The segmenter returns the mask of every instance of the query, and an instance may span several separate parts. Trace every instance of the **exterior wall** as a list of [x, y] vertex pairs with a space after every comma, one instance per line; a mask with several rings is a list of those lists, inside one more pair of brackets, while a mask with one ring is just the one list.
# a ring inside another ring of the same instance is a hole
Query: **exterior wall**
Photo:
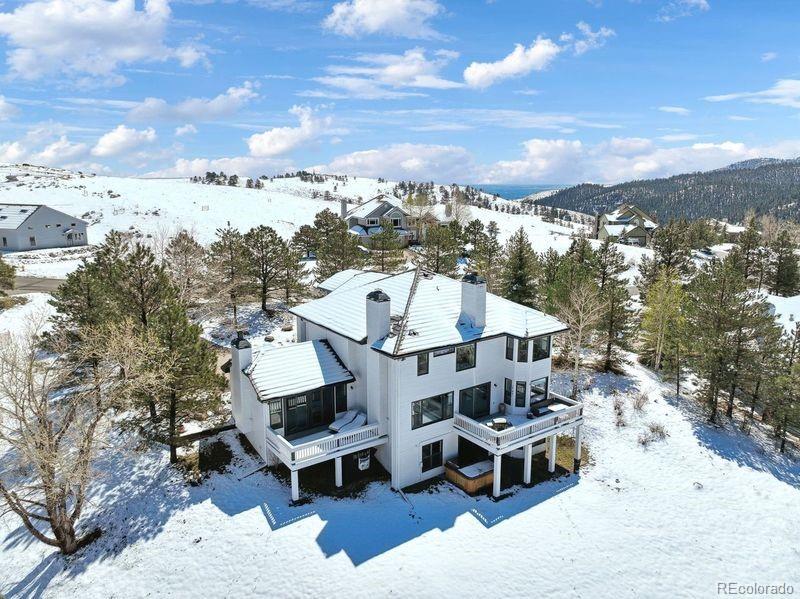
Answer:
[[266, 443], [267, 406], [258, 399], [256, 392], [247, 376], [240, 371], [234, 370], [233, 363], [230, 374], [232, 382], [234, 377], [238, 377], [238, 385], [234, 383], [231, 385], [232, 405], [232, 410], [235, 422], [239, 431], [245, 435], [251, 444], [266, 463], [272, 465], [276, 464], [278, 460], [269, 450]]
[[[86, 222], [43, 205], [34, 212], [16, 229], [6, 229], [0, 228], [0, 251], [18, 251], [79, 246], [88, 245]], [[73, 239], [67, 239], [65, 231], [72, 228], [75, 234], [81, 235]], [[30, 237], [35, 237], [36, 243], [33, 247], [30, 242]], [[7, 241], [3, 245], [3, 237]]]

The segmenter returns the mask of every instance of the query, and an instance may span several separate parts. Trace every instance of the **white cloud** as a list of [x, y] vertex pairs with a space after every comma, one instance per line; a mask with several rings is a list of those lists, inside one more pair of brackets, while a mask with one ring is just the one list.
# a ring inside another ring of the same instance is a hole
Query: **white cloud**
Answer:
[[187, 125], [180, 126], [175, 129], [175, 136], [179, 137], [183, 136], [196, 134], [198, 131], [194, 125], [190, 124], [185, 124]]
[[19, 113], [19, 109], [13, 104], [5, 99], [4, 95], [0, 95], [0, 121], [4, 121], [9, 119], [15, 116]]
[[171, 16], [168, 0], [145, 0], [142, 10], [137, 10], [133, 0], [36, 0], [19, 6], [12, 12], [0, 12], [0, 36], [5, 36], [7, 48], [6, 61], [12, 76], [33, 81], [53, 72], [76, 79], [81, 83], [121, 84], [125, 79], [117, 73], [118, 67], [138, 62], [163, 61], [176, 58], [184, 68], [205, 60], [204, 52], [191, 44], [185, 44], [176, 49], [165, 45], [166, 30]]
[[114, 129], [100, 137], [91, 152], [93, 156], [104, 158], [116, 156], [129, 152], [143, 145], [151, 143], [155, 141], [157, 136], [154, 129], [150, 128], [143, 130], [137, 130], [123, 125], [119, 125]]
[[572, 34], [563, 34], [560, 38], [562, 42], [571, 42], [573, 50], [575, 55], [581, 55], [590, 50], [597, 49], [605, 45], [607, 39], [616, 35], [615, 30], [605, 27], [600, 27], [597, 31], [593, 31], [590, 25], [585, 22], [581, 21], [576, 26], [582, 37], [577, 37]]
[[24, 162], [69, 168], [82, 166], [78, 161], [88, 153], [89, 149], [86, 144], [69, 141], [66, 133], [67, 129], [63, 124], [50, 122], [37, 125], [29, 129], [20, 140], [5, 142], [0, 142], [0, 162], [10, 162], [15, 163]]
[[540, 71], [546, 68], [563, 49], [550, 39], [540, 37], [528, 47], [517, 43], [514, 50], [500, 61], [485, 63], [473, 62], [465, 70], [463, 75], [465, 81], [469, 86], [484, 89], [504, 79], [519, 77], [534, 71]]
[[658, 14], [657, 19], [663, 22], [670, 22], [680, 18], [691, 16], [700, 12], [705, 12], [711, 9], [708, 0], [669, 0], [661, 9]]
[[131, 120], [139, 122], [157, 120], [196, 122], [213, 120], [233, 114], [259, 95], [256, 91], [258, 85], [247, 80], [241, 87], [230, 87], [227, 91], [212, 98], [190, 98], [176, 104], [170, 104], [160, 98], [147, 98], [132, 109], [127, 117]]
[[754, 92], [740, 92], [721, 95], [708, 96], [703, 99], [712, 102], [721, 102], [742, 99], [748, 102], [763, 104], [771, 104], [794, 108], [800, 108], [800, 79], [783, 79], [778, 81], [770, 88], [765, 90]]
[[762, 62], [769, 62], [776, 59], [779, 55], [775, 52], [766, 52], [762, 54], [760, 58]]
[[744, 122], [755, 121], [756, 119], [752, 117], [747, 116], [735, 115], [731, 115], [727, 117], [729, 120], [734, 121]]
[[418, 93], [397, 91], [403, 88], [448, 89], [463, 87], [462, 83], [448, 80], [441, 77], [440, 72], [450, 61], [458, 57], [458, 53], [446, 50], [438, 50], [430, 60], [427, 56], [423, 48], [413, 48], [402, 54], [362, 54], [355, 57], [355, 65], [335, 65], [325, 68], [328, 75], [314, 80], [332, 89], [328, 90], [313, 90], [302, 95], [318, 97], [376, 99], [407, 97]]
[[697, 134], [687, 133], [675, 133], [673, 134], [667, 134], [659, 137], [659, 139], [669, 142], [674, 142], [691, 141], [695, 140], [699, 137]]
[[431, 19], [444, 12], [444, 8], [435, 0], [345, 0], [334, 5], [332, 11], [323, 22], [323, 27], [340, 35], [352, 37], [381, 33], [405, 38], [421, 39], [442, 38], [440, 34], [433, 29], [429, 23]]
[[32, 157], [33, 162], [48, 165], [63, 163], [70, 163], [84, 156], [88, 150], [88, 146], [83, 143], [78, 143], [70, 142], [66, 136], [61, 136], [58, 140], [45, 146], [42, 150], [33, 154]]
[[689, 115], [691, 111], [686, 108], [678, 106], [661, 106], [657, 109], [662, 112], [679, 115], [681, 116], [685, 116]]
[[172, 167], [146, 173], [145, 177], [188, 177], [198, 175], [203, 175], [208, 171], [222, 172], [244, 176], [256, 177], [264, 174], [269, 175], [293, 171], [297, 170], [290, 161], [283, 159], [267, 159], [248, 156], [240, 156], [236, 157], [224, 157], [213, 159], [201, 158], [189, 159], [179, 158]]
[[261, 158], [279, 156], [291, 152], [306, 143], [315, 139], [330, 129], [331, 117], [319, 117], [311, 108], [304, 106], [293, 106], [289, 112], [298, 118], [300, 124], [296, 127], [277, 127], [249, 137], [247, 143], [252, 156]]

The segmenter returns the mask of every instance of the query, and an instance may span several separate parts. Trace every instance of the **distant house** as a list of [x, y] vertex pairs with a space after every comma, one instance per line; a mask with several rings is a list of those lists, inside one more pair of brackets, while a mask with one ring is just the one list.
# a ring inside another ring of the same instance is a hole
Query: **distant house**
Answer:
[[70, 247], [87, 245], [87, 222], [44, 205], [0, 203], [0, 251], [16, 251]]
[[407, 245], [411, 242], [418, 241], [419, 235], [416, 227], [412, 226], [410, 214], [403, 208], [402, 200], [390, 195], [382, 194], [348, 211], [345, 200], [341, 201], [341, 216], [347, 223], [351, 232], [359, 237], [365, 246], [369, 244], [369, 238], [381, 231], [380, 222], [385, 220], [390, 222], [399, 235], [403, 245]]
[[640, 246], [647, 246], [651, 243], [653, 234], [658, 227], [656, 220], [636, 206], [631, 204], [622, 204], [613, 211], [598, 216], [596, 222], [596, 238], [602, 241], [608, 238], [616, 242]]
[[263, 345], [254, 348], [242, 335], [232, 343], [230, 379], [234, 423], [268, 465], [283, 464], [290, 472], [292, 500], [299, 500], [301, 484], [316, 471], [306, 468], [325, 462], [332, 466], [336, 486], [342, 486], [346, 477], [376, 461], [391, 475], [391, 486], [397, 490], [442, 475], [468, 491], [489, 487], [495, 496], [501, 493], [501, 471], [522, 470], [523, 483], [530, 483], [535, 469], [531, 456], [546, 453], [548, 471], [555, 471], [556, 436], [573, 433], [576, 465], [580, 459], [583, 404], [550, 391], [552, 337], [566, 330], [566, 326], [555, 318], [487, 292], [485, 280], [472, 273], [458, 281], [419, 269], [377, 278], [360, 271], [345, 271], [323, 283], [331, 290], [327, 295], [291, 309], [296, 318], [297, 342], [278, 347]]
[[724, 235], [725, 241], [729, 243], [737, 243], [742, 233], [745, 231], [746, 227], [729, 223], [725, 221], [713, 219], [709, 219], [709, 224]]

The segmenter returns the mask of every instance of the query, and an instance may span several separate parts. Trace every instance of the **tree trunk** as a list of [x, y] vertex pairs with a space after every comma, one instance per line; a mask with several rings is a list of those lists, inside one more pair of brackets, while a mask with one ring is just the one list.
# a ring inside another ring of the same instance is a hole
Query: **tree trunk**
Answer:
[[261, 308], [263, 312], [267, 312], [267, 297], [268, 287], [266, 278], [262, 278], [261, 285]]
[[170, 395], [169, 418], [169, 424], [168, 435], [170, 447], [170, 463], [175, 464], [178, 460], [177, 455], [176, 434], [176, 423], [177, 399], [174, 390]]

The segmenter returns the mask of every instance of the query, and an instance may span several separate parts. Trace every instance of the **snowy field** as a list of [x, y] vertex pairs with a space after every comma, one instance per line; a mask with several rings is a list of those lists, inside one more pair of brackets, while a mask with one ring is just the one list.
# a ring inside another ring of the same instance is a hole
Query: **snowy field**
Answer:
[[[373, 483], [356, 499], [317, 497], [303, 506], [289, 507], [290, 489], [271, 474], [258, 472], [242, 479], [262, 464], [242, 450], [234, 433], [222, 436], [235, 455], [231, 468], [192, 488], [169, 467], [165, 451], [136, 449], [136, 439], [118, 438], [100, 463], [107, 475], [94, 487], [84, 521], [104, 528], [103, 537], [78, 555], [67, 560], [27, 535], [14, 515], [0, 515], [0, 593], [8, 597], [384, 597], [587, 597], [715, 597], [718, 582], [789, 583], [800, 590], [800, 465], [776, 454], [764, 437], [708, 427], [703, 414], [689, 400], [678, 400], [643, 367], [629, 364], [626, 376], [595, 375], [586, 394], [586, 443], [592, 462], [579, 473], [522, 490], [496, 503], [487, 497], [471, 498], [445, 482], [430, 492], [401, 496], [382, 483]], [[18, 329], [25, 316], [46, 306], [47, 295], [36, 294], [28, 304], [0, 313], [0, 331]], [[637, 439], [652, 421], [663, 425], [669, 436], [644, 448]], [[615, 389], [624, 402], [627, 426], [617, 429], [612, 404]], [[641, 414], [633, 411], [631, 398], [641, 390], [650, 397]]]
[[[339, 214], [339, 200], [327, 201], [321, 198], [326, 191], [350, 200], [350, 209], [360, 199], [365, 201], [381, 193], [390, 193], [395, 184], [366, 178], [352, 178], [346, 183], [330, 179], [322, 183], [305, 183], [296, 178], [267, 180], [263, 190], [195, 184], [183, 179], [142, 179], [107, 177], [83, 177], [66, 171], [34, 167], [0, 166], [0, 202], [19, 203], [42, 203], [90, 222], [88, 234], [91, 243], [100, 243], [108, 232], [114, 230], [140, 232], [144, 239], [160, 240], [183, 229], [193, 232], [201, 243], [207, 244], [213, 241], [216, 229], [230, 224], [243, 231], [261, 224], [272, 226], [285, 238], [290, 238], [301, 225], [313, 223], [314, 215], [327, 208]], [[544, 222], [539, 216], [508, 214], [493, 210], [470, 207], [471, 217], [478, 218], [486, 224], [493, 220], [497, 222], [503, 242], [521, 226], [525, 228], [535, 249], [541, 253], [551, 246], [561, 253], [569, 247], [572, 229]], [[6, 260], [20, 268], [21, 275], [62, 278], [77, 267], [83, 254], [69, 250], [40, 250], [5, 254]], [[16, 177], [17, 181], [5, 181], [7, 174]]]

